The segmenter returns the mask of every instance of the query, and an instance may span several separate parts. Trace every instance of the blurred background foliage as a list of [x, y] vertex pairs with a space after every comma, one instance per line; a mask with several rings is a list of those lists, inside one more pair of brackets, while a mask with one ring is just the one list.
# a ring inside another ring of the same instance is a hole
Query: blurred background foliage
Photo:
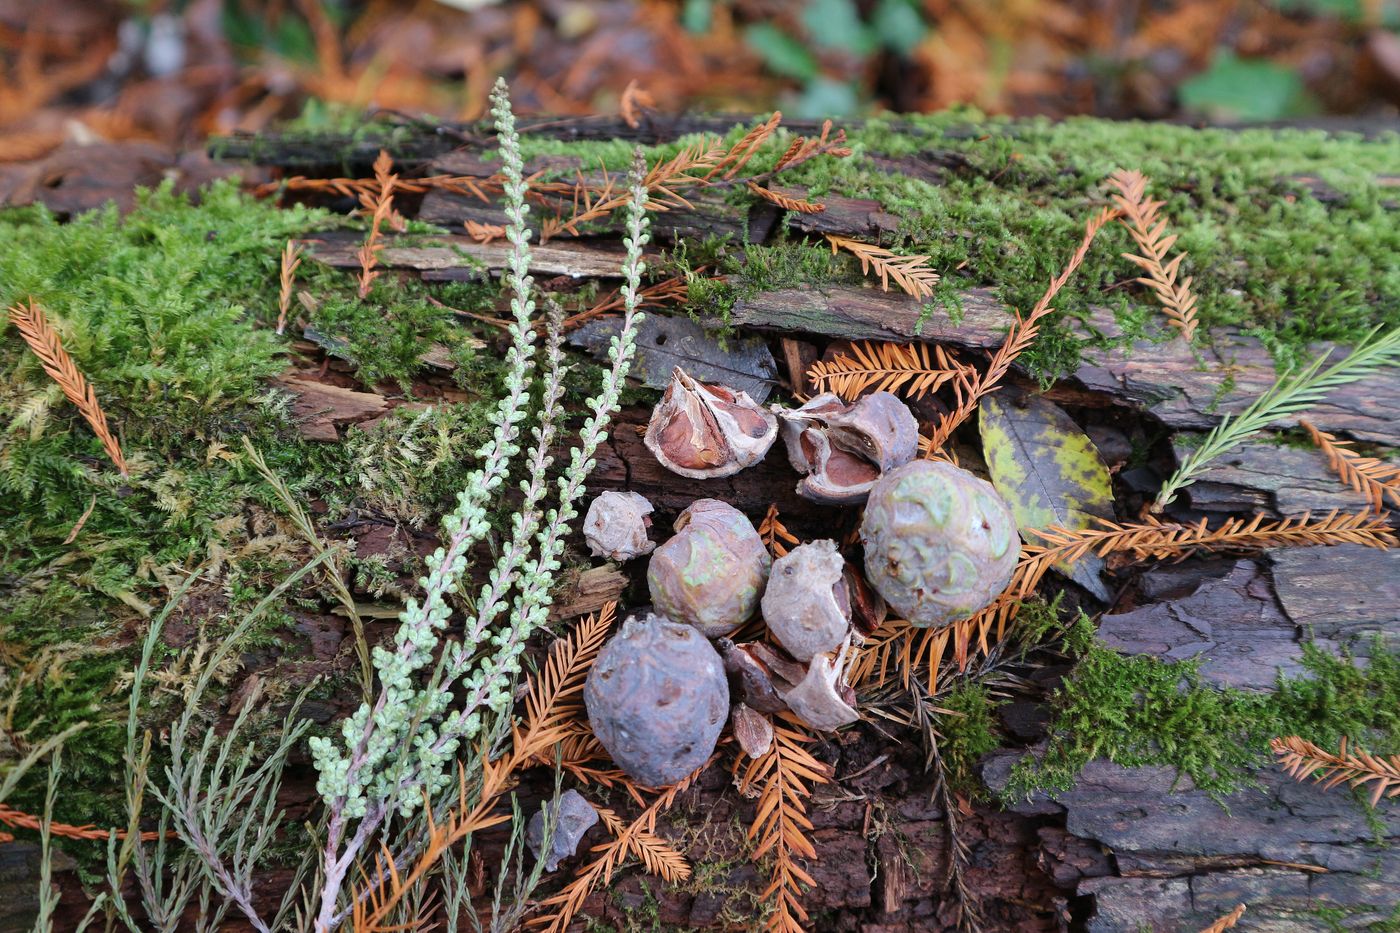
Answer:
[[1261, 121], [1343, 115], [1385, 119], [1400, 106], [1400, 0], [701, 0], [0, 0], [0, 160], [32, 159], [70, 139], [140, 139], [185, 146], [214, 133], [263, 130], [289, 119], [309, 127], [331, 127], [374, 109], [468, 120], [482, 115], [489, 83], [499, 73], [509, 77], [522, 110], [563, 114], [616, 113], [623, 90], [634, 80], [662, 111], [699, 109], [753, 112], [779, 106], [792, 116], [843, 117], [878, 111], [925, 112], [966, 104], [991, 113], [1094, 114], [1119, 118]]

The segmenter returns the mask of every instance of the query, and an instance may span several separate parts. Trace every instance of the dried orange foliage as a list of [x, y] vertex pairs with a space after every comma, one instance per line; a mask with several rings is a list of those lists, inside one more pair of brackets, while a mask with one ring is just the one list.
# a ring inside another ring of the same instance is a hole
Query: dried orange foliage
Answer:
[[[688, 295], [688, 281], [682, 277], [673, 277], [645, 287], [638, 291], [639, 308], [659, 307], [684, 301]], [[567, 317], [562, 324], [563, 331], [568, 332], [600, 316], [621, 310], [624, 305], [624, 298], [620, 289], [614, 289], [585, 310]]]
[[276, 333], [280, 335], [284, 332], [287, 318], [290, 308], [296, 271], [301, 263], [302, 246], [289, 239], [281, 256], [279, 281], [279, 311], [276, 328]]
[[475, 241], [482, 244], [487, 244], [506, 235], [505, 227], [501, 225], [482, 223], [468, 219], [463, 223], [468, 236]]
[[767, 919], [764, 929], [778, 933], [801, 933], [808, 914], [799, 902], [802, 891], [815, 883], [796, 859], [815, 859], [817, 854], [808, 835], [813, 827], [807, 813], [807, 802], [815, 785], [829, 783], [831, 776], [828, 767], [813, 757], [804, 746], [813, 741], [798, 720], [786, 714], [773, 723], [774, 735], [772, 744], [766, 754], [746, 763], [742, 755], [735, 760], [735, 772], [743, 767], [739, 788], [741, 793], [758, 795], [755, 817], [748, 835], [756, 844], [752, 857], [756, 861], [771, 854], [773, 861], [771, 882], [759, 897], [764, 901], [774, 903], [774, 909]]
[[1071, 530], [1056, 526], [1035, 532], [1045, 545], [1023, 547], [1024, 560], [1033, 563], [1073, 562], [1091, 552], [1104, 556], [1112, 552], [1131, 551], [1140, 557], [1159, 559], [1181, 556], [1194, 550], [1217, 551], [1271, 547], [1357, 544], [1384, 549], [1400, 543], [1387, 517], [1371, 515], [1367, 510], [1349, 514], [1334, 510], [1315, 520], [1309, 513], [1270, 522], [1261, 514], [1249, 519], [1229, 519], [1216, 529], [1209, 528], [1205, 519], [1186, 525], [1150, 521], [1124, 524], [1102, 521], [1099, 528]]
[[655, 108], [655, 101], [652, 95], [646, 90], [641, 88], [637, 80], [633, 79], [629, 82], [620, 98], [620, 114], [625, 123], [631, 128], [636, 129], [640, 124], [639, 110]]
[[[693, 206], [681, 193], [684, 189], [703, 184], [708, 176], [697, 173], [719, 170], [730, 153], [717, 139], [708, 139], [686, 148], [670, 159], [660, 160], [648, 170], [643, 180], [648, 195], [647, 210], [662, 212], [675, 209], [689, 209]], [[604, 219], [630, 202], [631, 195], [624, 177], [604, 170], [602, 183], [595, 185], [586, 183], [581, 171], [577, 175], [577, 183], [571, 186], [568, 192], [573, 198], [566, 217], [562, 210], [557, 216], [544, 218], [539, 226], [541, 243], [564, 233], [577, 237], [583, 224]]]
[[1030, 313], [1024, 317], [1018, 315], [1002, 344], [993, 356], [983, 376], [970, 378], [960, 386], [958, 406], [941, 419], [926, 447], [926, 456], [936, 456], [955, 430], [971, 415], [980, 399], [995, 390], [1019, 355], [1031, 346], [1038, 334], [1041, 320], [1052, 311], [1051, 303], [1083, 262], [1094, 239], [1103, 226], [1116, 216], [1116, 209], [1105, 208], [1089, 220], [1080, 244], [1061, 273], [1052, 282]]
[[[845, 156], [851, 154], [842, 131], [831, 136], [829, 120], [818, 137], [795, 139], [773, 169], [748, 178], [740, 178], [740, 172], [775, 132], [781, 123], [782, 114], [775, 111], [770, 118], [754, 127], [732, 146], [726, 147], [719, 138], [702, 140], [668, 160], [660, 160], [650, 168], [643, 181], [649, 196], [647, 210], [659, 211], [693, 208], [682, 192], [686, 189], [757, 183], [819, 155]], [[562, 234], [578, 235], [583, 224], [605, 218], [629, 202], [630, 193], [620, 177], [604, 171], [601, 183], [588, 184], [580, 171], [575, 184], [538, 186], [535, 197], [563, 194], [572, 201], [555, 216], [541, 221], [541, 242]]]
[[[407, 179], [398, 179], [395, 184], [395, 190], [409, 194], [420, 194], [435, 190], [462, 196], [473, 197], [485, 202], [503, 190], [503, 177], [497, 174], [485, 177], [464, 175], [438, 175]], [[308, 178], [304, 176], [292, 176], [288, 178], [260, 185], [252, 190], [256, 196], [268, 196], [281, 191], [311, 191], [338, 195], [362, 200], [366, 195], [374, 197], [380, 188], [377, 178]], [[554, 191], [560, 193], [572, 191], [574, 185], [542, 185], [531, 193]]]
[[964, 670], [974, 645], [985, 653], [992, 641], [1002, 639], [1024, 601], [1031, 597], [1051, 567], [1074, 562], [1091, 553], [1104, 557], [1116, 552], [1131, 552], [1141, 558], [1165, 559], [1197, 552], [1237, 551], [1270, 547], [1357, 544], [1385, 549], [1400, 543], [1386, 516], [1333, 511], [1315, 520], [1309, 514], [1268, 522], [1261, 514], [1249, 519], [1230, 519], [1217, 528], [1209, 528], [1205, 520], [1189, 525], [1161, 523], [1153, 520], [1123, 524], [1101, 521], [1098, 528], [1072, 530], [1054, 526], [1034, 532], [1043, 545], [1022, 545], [1021, 558], [1006, 589], [994, 602], [969, 618], [938, 629], [920, 628], [899, 620], [888, 622], [866, 644], [850, 669], [853, 683], [884, 683], [892, 670], [901, 671], [906, 684], [913, 671], [925, 669], [932, 690], [949, 644], [953, 646], [955, 663]]
[[1330, 467], [1346, 484], [1369, 499], [1373, 511], [1378, 512], [1382, 509], [1385, 499], [1389, 498], [1393, 504], [1400, 507], [1400, 465], [1392, 464], [1370, 457], [1365, 457], [1350, 448], [1350, 442], [1337, 439], [1334, 435], [1321, 431], [1307, 421], [1300, 420], [1300, 424], [1307, 430], [1314, 444], [1320, 448], [1326, 456]]
[[1246, 911], [1246, 904], [1241, 903], [1230, 912], [1201, 931], [1201, 933], [1219, 933], [1234, 928]]
[[374, 164], [374, 169], [377, 186], [373, 194], [367, 192], [361, 193], [361, 204], [371, 215], [371, 225], [364, 242], [356, 253], [360, 268], [358, 295], [362, 299], [366, 298], [374, 281], [381, 273], [377, 270], [378, 256], [384, 245], [380, 240], [382, 226], [389, 220], [393, 210], [393, 192], [399, 176], [390, 173], [392, 158], [382, 149]]
[[1271, 740], [1271, 748], [1288, 775], [1300, 782], [1310, 777], [1328, 790], [1343, 783], [1359, 789], [1372, 784], [1370, 802], [1373, 807], [1384, 797], [1400, 797], [1400, 754], [1384, 757], [1376, 756], [1354, 746], [1350, 751], [1346, 737], [1341, 740], [1339, 753], [1333, 754], [1297, 736], [1284, 737]]
[[552, 913], [530, 919], [526, 926], [541, 927], [548, 933], [563, 933], [588, 897], [600, 885], [605, 885], [629, 855], [637, 857], [648, 870], [668, 881], [680, 881], [689, 877], [690, 869], [683, 856], [655, 832], [656, 820], [692, 782], [708, 767], [707, 763], [667, 790], [630, 823], [624, 823], [610, 810], [598, 808], [603, 822], [614, 835], [613, 839], [591, 849], [599, 856], [582, 870], [570, 884], [557, 894], [541, 902], [540, 907], [554, 909]]
[[840, 158], [849, 156], [853, 150], [845, 146], [846, 137], [843, 130], [838, 130], [834, 136], [831, 133], [833, 122], [828, 119], [823, 122], [820, 134], [814, 137], [797, 136], [776, 163], [774, 169], [764, 175], [771, 175], [792, 168], [819, 155], [828, 155]]
[[1148, 180], [1141, 172], [1118, 170], [1109, 177], [1108, 184], [1119, 192], [1113, 198], [1121, 219], [1142, 251], [1142, 256], [1125, 252], [1124, 257], [1139, 265], [1146, 273], [1138, 282], [1151, 288], [1167, 314], [1170, 324], [1178, 330], [1187, 341], [1191, 341], [1198, 325], [1196, 314], [1197, 298], [1191, 289], [1192, 277], [1179, 278], [1180, 265], [1187, 254], [1179, 251], [1171, 260], [1166, 258], [1179, 237], [1175, 234], [1166, 235], [1166, 219], [1159, 217], [1159, 211], [1165, 202], [1149, 200], [1146, 193]]
[[831, 392], [850, 402], [867, 391], [897, 392], [913, 398], [921, 398], [959, 377], [968, 378], [973, 374], [971, 368], [958, 362], [941, 347], [922, 344], [904, 344], [889, 342], [862, 341], [851, 345], [850, 353], [839, 353], [830, 361], [817, 361], [809, 368], [807, 376], [818, 392]]
[[704, 181], [709, 181], [723, 173], [722, 178], [733, 179], [773, 134], [781, 123], [782, 115], [780, 111], [775, 111], [767, 120], [753, 128], [732, 147], [717, 166], [705, 177]]
[[128, 467], [117, 439], [108, 426], [106, 416], [96, 396], [95, 391], [64, 348], [60, 336], [48, 322], [42, 308], [31, 299], [27, 304], [9, 307], [8, 316], [30, 348], [39, 359], [46, 374], [57, 383], [65, 395], [77, 408], [101, 442], [104, 450], [123, 477], [129, 476]]
[[764, 518], [757, 529], [760, 537], [772, 556], [776, 558], [785, 556], [790, 550], [789, 545], [795, 546], [799, 544], [800, 540], [789, 532], [779, 518], [779, 510], [775, 503], [770, 505]]
[[[941, 666], [952, 645], [952, 656], [959, 670], [963, 670], [974, 655], [974, 648], [985, 654], [991, 648], [993, 625], [1000, 615], [998, 602], [971, 617], [939, 628], [917, 627], [904, 620], [889, 620], [865, 643], [850, 669], [850, 681], [855, 684], [884, 684], [893, 670], [899, 672], [902, 685], [908, 687], [913, 676], [921, 670], [930, 691], [935, 691]], [[999, 627], [995, 638], [1000, 639], [1002, 633]]]
[[[79, 826], [56, 822], [51, 822], [49, 828], [52, 834], [59, 837], [82, 840], [105, 840], [115, 831], [117, 838], [124, 839], [127, 835], [126, 831], [101, 829], [90, 824]], [[41, 831], [43, 822], [42, 818], [10, 807], [0, 802], [0, 824], [10, 827], [36, 831]], [[140, 835], [143, 840], [150, 841], [157, 839], [160, 835], [155, 832], [144, 832]], [[13, 841], [14, 835], [0, 831], [0, 842]]]
[[791, 197], [749, 181], [747, 185], [749, 191], [757, 196], [786, 210], [807, 214], [813, 214], [825, 211], [825, 205], [803, 199]]
[[890, 279], [909, 295], [922, 300], [933, 297], [933, 287], [939, 280], [938, 274], [927, 265], [931, 261], [926, 255], [901, 256], [887, 249], [847, 237], [832, 234], [827, 236], [834, 253], [843, 248], [860, 259], [862, 274], [868, 274], [873, 270], [879, 276], [883, 289], [889, 291]]

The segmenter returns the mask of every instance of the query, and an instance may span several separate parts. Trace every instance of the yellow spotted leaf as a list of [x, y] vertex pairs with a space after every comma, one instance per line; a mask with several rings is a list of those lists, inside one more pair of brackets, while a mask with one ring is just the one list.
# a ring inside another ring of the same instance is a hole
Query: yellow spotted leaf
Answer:
[[[1114, 519], [1111, 482], [1107, 468], [1091, 440], [1061, 408], [1043, 398], [1003, 391], [983, 399], [979, 406], [982, 446], [994, 486], [1012, 508], [1019, 532], [1028, 543], [1039, 543], [1032, 531], [1054, 525], [1070, 529], [1089, 528], [1095, 518]], [[1103, 560], [1091, 554], [1066, 567], [1055, 567], [1105, 602], [1110, 596], [1102, 581]]]

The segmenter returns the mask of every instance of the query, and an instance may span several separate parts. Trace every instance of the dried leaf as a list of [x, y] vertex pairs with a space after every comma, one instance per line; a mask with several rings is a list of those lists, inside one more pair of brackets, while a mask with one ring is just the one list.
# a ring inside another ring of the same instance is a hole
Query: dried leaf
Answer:
[[[1000, 393], [984, 399], [980, 407], [980, 425], [983, 449], [994, 486], [1010, 506], [1021, 534], [1028, 543], [1042, 543], [1033, 530], [1054, 525], [1075, 529], [1089, 528], [1095, 519], [1113, 518], [1113, 497], [1109, 473], [1095, 446], [1067, 413], [1043, 397]], [[1071, 565], [1059, 564], [1054, 568], [1072, 578], [1104, 602], [1111, 598], [1100, 577], [1104, 559], [1091, 554]]]
[[[672, 371], [678, 366], [701, 382], [721, 384], [746, 393], [760, 406], [767, 399], [777, 381], [777, 364], [766, 342], [758, 338], [731, 337], [722, 345], [699, 324], [687, 318], [650, 314], [643, 320], [636, 333], [637, 352], [633, 374], [652, 388], [664, 389], [670, 384]], [[620, 319], [603, 318], [590, 321], [569, 336], [569, 344], [586, 348], [596, 357], [604, 360], [620, 327]]]

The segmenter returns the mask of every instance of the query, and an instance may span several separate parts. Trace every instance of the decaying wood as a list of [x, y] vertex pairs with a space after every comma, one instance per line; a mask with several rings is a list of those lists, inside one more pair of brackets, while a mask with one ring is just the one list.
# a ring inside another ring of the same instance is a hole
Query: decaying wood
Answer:
[[[1084, 769], [1070, 792], [1038, 796], [1015, 809], [1026, 815], [1063, 814], [1070, 835], [1112, 851], [1116, 872], [1105, 866], [1074, 877], [1077, 893], [1094, 896], [1096, 908], [1087, 928], [1096, 933], [1133, 933], [1140, 929], [1197, 930], [1244, 901], [1254, 919], [1270, 917], [1270, 931], [1314, 930], [1318, 905], [1344, 909], [1360, 927], [1389, 915], [1395, 906], [1394, 885], [1400, 881], [1400, 809], [1385, 806], [1374, 813], [1379, 829], [1346, 793], [1323, 794], [1264, 763], [1251, 775], [1258, 785], [1241, 789], [1218, 802], [1167, 767], [1128, 768], [1097, 760]], [[1267, 552], [1262, 559], [1155, 569], [1144, 582], [1144, 595], [1163, 598], [1131, 611], [1103, 616], [1098, 636], [1119, 651], [1171, 660], [1198, 659], [1204, 684], [1253, 690], [1272, 690], [1277, 676], [1303, 676], [1301, 639], [1335, 653], [1345, 644], [1363, 649], [1367, 635], [1400, 636], [1400, 553], [1341, 544], [1335, 548], [1299, 548]], [[984, 776], [992, 787], [1001, 787], [1019, 753], [998, 753], [985, 765]], [[1059, 855], [1043, 850], [1042, 857], [1053, 863]]]
[[[1093, 931], [1198, 930], [1247, 902], [1239, 929], [1312, 930], [1319, 904], [1357, 911], [1347, 923], [1385, 919], [1400, 881], [1400, 858], [1373, 843], [1375, 831], [1345, 793], [1320, 794], [1261, 762], [1258, 784], [1218, 802], [1165, 768], [1125, 768], [1096, 760], [1071, 791], [1002, 812], [979, 809], [958, 822], [975, 855], [969, 870], [990, 929], [1056, 930], [1073, 907]], [[1344, 545], [1198, 558], [1146, 572], [1100, 621], [1099, 638], [1120, 653], [1199, 661], [1204, 684], [1270, 691], [1278, 675], [1303, 676], [1302, 638], [1334, 651], [1368, 633], [1400, 634], [1400, 553]], [[895, 748], [856, 729], [816, 748], [837, 772], [827, 800], [813, 800], [814, 884], [803, 906], [865, 933], [953, 929], [956, 923], [941, 885], [948, 836], [943, 813], [927, 799], [928, 778], [915, 748]], [[1163, 334], [1112, 350], [1086, 350], [1082, 364], [1054, 393], [1092, 421], [1147, 417], [1175, 431], [1178, 446], [1254, 399], [1277, 375], [1272, 357], [1258, 340], [1228, 329], [1198, 335], [1194, 349]], [[862, 339], [946, 344], [980, 367], [1005, 337], [1013, 314], [992, 289], [964, 290], [956, 323], [947, 310], [872, 284], [766, 291], [738, 301], [726, 324], [781, 341], [788, 378], [798, 384], [827, 341]], [[700, 496], [720, 497], [757, 520], [774, 504], [786, 525], [800, 538], [838, 537], [849, 529], [850, 515], [803, 501], [780, 448], [736, 477], [697, 483], [662, 469], [640, 441], [649, 411], [633, 407], [620, 413], [614, 434], [600, 450], [589, 490], [626, 489], [644, 494], [656, 507], [654, 538], [663, 539], [675, 515]], [[1331, 475], [1322, 452], [1262, 438], [1242, 445], [1213, 465], [1189, 491], [1190, 508], [1213, 517], [1357, 510], [1366, 504]], [[873, 200], [822, 192], [820, 213], [785, 213], [767, 202], [740, 210], [716, 192], [687, 192], [697, 209], [655, 214], [658, 242], [720, 234], [762, 243], [780, 224], [814, 239], [831, 233], [887, 246], [899, 222]], [[700, 874], [708, 864], [727, 866], [705, 890], [656, 890], [627, 875], [584, 905], [600, 924], [625, 925], [627, 908], [653, 910], [661, 922], [706, 928], [724, 922], [732, 891], [764, 887], [735, 840], [703, 836], [685, 852]], [[380, 263], [434, 280], [472, 279], [503, 267], [507, 246], [466, 236], [464, 223], [501, 223], [496, 203], [433, 190], [423, 196], [418, 216], [461, 233], [386, 241]], [[1338, 393], [1308, 416], [1320, 429], [1369, 443], [1400, 447], [1400, 374], [1392, 368]], [[536, 275], [615, 280], [623, 255], [610, 220], [587, 239], [557, 238], [533, 250]], [[726, 130], [751, 118], [664, 120], [644, 111], [633, 128], [619, 119], [522, 122], [523, 130], [571, 138], [674, 139], [677, 133]], [[300, 412], [322, 439], [335, 439], [337, 427], [371, 417], [380, 397], [313, 383], [301, 388]], [[480, 127], [462, 127], [419, 152], [421, 172], [488, 177], [497, 167], [478, 155], [492, 140]], [[736, 797], [722, 773], [703, 776], [682, 814], [688, 827], [752, 825], [752, 803]], [[557, 612], [571, 615], [615, 596], [638, 577], [605, 566], [583, 573]], [[955, 157], [928, 151], [908, 158], [874, 160], [881, 170], [934, 180], [967, 167]], [[313, 259], [352, 270], [359, 236], [337, 230], [308, 242]], [[1097, 308], [1071, 326], [1112, 339], [1122, 337], [1109, 309]], [[327, 156], [273, 140], [282, 166], [321, 165]], [[1382, 841], [1400, 843], [1400, 809], [1380, 811]], [[984, 767], [990, 785], [1003, 783], [1014, 755], [998, 753]], [[539, 160], [530, 170], [591, 172], [593, 167], [558, 158]], [[1023, 709], [1022, 727], [1007, 730], [1026, 741], [1044, 713]], [[339, 156], [368, 165], [374, 154], [351, 147]], [[806, 199], [804, 190], [771, 184], [784, 197]]]
[[[498, 272], [508, 264], [510, 246], [502, 241], [482, 243], [464, 234], [414, 238], [414, 246], [395, 246], [395, 238], [384, 237], [385, 247], [379, 255], [379, 262], [383, 267], [416, 270], [428, 281], [470, 280], [480, 278], [483, 271]], [[605, 248], [575, 243], [553, 243], [532, 246], [532, 271], [538, 275], [565, 275], [580, 279], [619, 279], [624, 253], [620, 247]], [[312, 258], [339, 268], [358, 268], [359, 262], [355, 254], [361, 239], [352, 234], [327, 233], [304, 241]]]
[[276, 383], [293, 395], [292, 413], [300, 433], [309, 440], [333, 442], [339, 439], [338, 427], [368, 420], [388, 410], [389, 402], [378, 394], [358, 391], [296, 375], [283, 375]]

